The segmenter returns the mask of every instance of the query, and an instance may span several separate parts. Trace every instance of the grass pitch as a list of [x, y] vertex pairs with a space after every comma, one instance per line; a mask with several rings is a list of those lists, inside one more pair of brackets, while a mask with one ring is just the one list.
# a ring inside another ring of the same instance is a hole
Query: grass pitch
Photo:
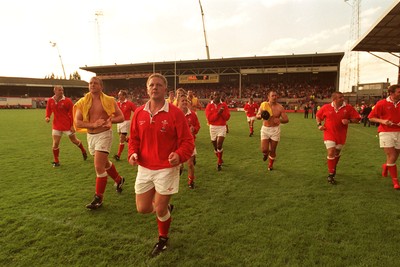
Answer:
[[[103, 208], [90, 212], [83, 207], [92, 200], [95, 184], [93, 158], [83, 161], [79, 150], [64, 135], [61, 141], [60, 156], [61, 168], [51, 167], [51, 125], [44, 122], [44, 110], [0, 110], [0, 161], [1, 165], [0, 224], [0, 266], [396, 266], [400, 238], [397, 232], [400, 226], [400, 212], [398, 207], [400, 192], [393, 189], [390, 178], [380, 178], [380, 167], [386, 158], [378, 145], [375, 127], [368, 128], [358, 124], [350, 125], [347, 143], [343, 150], [336, 177], [338, 183], [335, 187], [327, 183], [326, 151], [322, 141], [322, 135], [313, 119], [304, 119], [301, 114], [289, 114], [290, 123], [282, 126], [282, 134], [273, 171], [268, 173], [266, 163], [262, 161], [259, 136], [260, 121], [256, 121], [255, 136], [248, 138], [248, 128], [244, 113], [233, 111], [229, 126], [230, 131], [224, 143], [224, 163], [222, 172], [216, 172], [216, 162], [203, 112], [198, 113], [202, 128], [197, 139], [196, 189], [188, 190], [186, 181], [187, 171], [183, 172], [179, 193], [173, 197], [174, 208], [168, 251], [151, 260], [148, 255], [157, 240], [157, 227], [154, 215], [141, 215], [136, 212], [133, 192], [136, 170], [126, 162], [126, 148], [120, 161], [115, 163], [118, 171], [128, 180], [122, 194], [117, 194], [110, 178], [105, 194]], [[118, 138], [115, 133], [113, 151], [117, 152]], [[86, 144], [86, 135], [78, 134], [79, 138]]]

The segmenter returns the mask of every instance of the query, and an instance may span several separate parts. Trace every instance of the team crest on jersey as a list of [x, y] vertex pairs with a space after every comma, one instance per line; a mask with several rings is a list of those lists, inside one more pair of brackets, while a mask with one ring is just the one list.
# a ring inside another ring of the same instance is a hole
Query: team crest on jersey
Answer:
[[147, 122], [144, 120], [140, 120], [139, 122], [139, 126], [141, 126], [145, 124]]
[[162, 126], [160, 131], [162, 132], [166, 132], [166, 128], [168, 124], [168, 121], [166, 120], [164, 120], [161, 122]]

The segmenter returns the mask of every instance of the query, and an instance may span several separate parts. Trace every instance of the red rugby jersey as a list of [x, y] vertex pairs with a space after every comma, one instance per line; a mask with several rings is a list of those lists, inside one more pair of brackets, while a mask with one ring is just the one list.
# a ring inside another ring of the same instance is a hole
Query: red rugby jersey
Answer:
[[337, 144], [345, 144], [347, 134], [348, 126], [343, 124], [342, 121], [344, 119], [350, 120], [351, 119], [360, 119], [360, 115], [353, 107], [349, 105], [344, 103], [342, 106], [337, 109], [334, 107], [333, 102], [329, 104], [326, 104], [318, 111], [316, 115], [321, 121], [325, 120], [324, 127], [325, 125], [324, 136], [324, 141], [328, 140], [333, 141]]
[[71, 130], [71, 126], [73, 125], [73, 117], [72, 112], [73, 108], [73, 104], [70, 98], [63, 96], [61, 100], [57, 102], [54, 97], [50, 98], [49, 97], [46, 107], [46, 117], [50, 118], [52, 113], [54, 113], [52, 125], [52, 128], [55, 130], [62, 131], [66, 131]]

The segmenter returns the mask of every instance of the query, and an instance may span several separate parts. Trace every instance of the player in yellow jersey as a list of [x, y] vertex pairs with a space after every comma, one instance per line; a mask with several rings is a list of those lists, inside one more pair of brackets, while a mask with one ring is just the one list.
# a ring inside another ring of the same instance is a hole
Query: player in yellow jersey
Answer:
[[269, 159], [268, 168], [271, 172], [276, 156], [276, 150], [278, 143], [280, 140], [280, 124], [284, 124], [290, 122], [283, 106], [277, 102], [278, 96], [277, 92], [275, 90], [271, 90], [268, 94], [268, 100], [262, 103], [261, 103], [260, 107], [256, 116], [258, 120], [263, 119], [263, 124], [261, 130], [261, 150], [263, 154], [263, 161]]

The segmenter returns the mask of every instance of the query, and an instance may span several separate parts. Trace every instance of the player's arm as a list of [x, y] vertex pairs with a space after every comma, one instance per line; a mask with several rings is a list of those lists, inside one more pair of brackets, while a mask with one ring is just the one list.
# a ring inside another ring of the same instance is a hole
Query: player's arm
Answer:
[[46, 108], [45, 121], [48, 123], [50, 120], [50, 116], [51, 118], [52, 111], [50, 107], [50, 98], [47, 103]]
[[284, 109], [282, 105], [281, 110], [280, 123], [283, 124], [285, 124], [289, 122], [289, 118], [288, 118], [287, 114]]
[[114, 103], [115, 111], [111, 117], [110, 120], [111, 118], [111, 123], [120, 123], [124, 121], [124, 116], [121, 110], [118, 106], [116, 102]]

